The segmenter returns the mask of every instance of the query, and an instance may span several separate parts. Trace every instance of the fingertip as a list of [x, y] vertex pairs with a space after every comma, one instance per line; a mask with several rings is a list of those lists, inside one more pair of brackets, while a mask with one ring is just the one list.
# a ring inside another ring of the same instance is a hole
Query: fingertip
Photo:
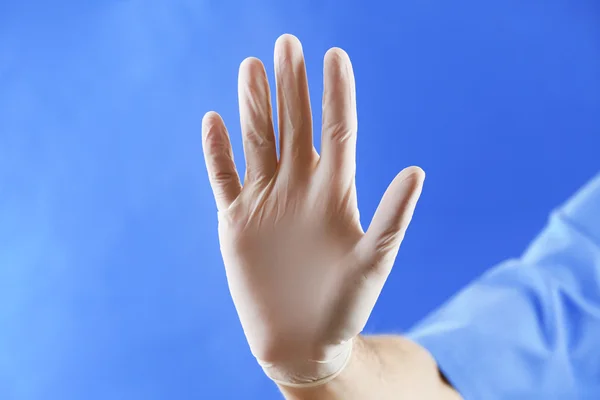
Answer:
[[302, 45], [300, 41], [296, 36], [289, 34], [283, 34], [276, 41], [274, 51], [274, 56], [276, 68], [282, 64], [290, 63], [294, 64], [303, 62], [304, 58]]
[[417, 166], [410, 166], [401, 171], [398, 175], [396, 179], [400, 182], [412, 182], [415, 184], [419, 185], [423, 183], [425, 179], [426, 175], [423, 169]]
[[279, 36], [275, 43], [275, 47], [278, 48], [284, 47], [287, 48], [293, 47], [298, 48], [302, 48], [302, 45], [299, 39], [294, 35], [287, 33], [280, 36]]
[[222, 124], [223, 122], [222, 118], [221, 117], [217, 112], [213, 111], [206, 112], [202, 119], [202, 125], [203, 131], [209, 130], [212, 127], [217, 124]]
[[216, 111], [209, 111], [204, 116], [202, 120], [202, 130], [201, 128], [202, 144], [206, 152], [207, 151], [215, 151], [221, 148], [223, 144], [228, 142], [228, 139], [224, 122], [221, 116]]
[[261, 73], [265, 70], [264, 65], [261, 60], [255, 57], [247, 57], [242, 61], [240, 65], [239, 70], [240, 75], [247, 73], [253, 75], [257, 73]]
[[328, 50], [325, 54], [324, 59], [325, 63], [334, 62], [343, 63], [345, 62], [350, 63], [350, 58], [346, 51], [341, 48], [337, 47], [333, 47]]

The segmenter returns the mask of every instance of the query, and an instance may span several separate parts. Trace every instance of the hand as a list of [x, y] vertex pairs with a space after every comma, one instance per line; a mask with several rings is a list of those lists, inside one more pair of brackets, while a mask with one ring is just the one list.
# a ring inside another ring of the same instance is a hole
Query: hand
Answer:
[[304, 59], [300, 42], [290, 34], [277, 39], [275, 47], [275, 63], [280, 157], [277, 156], [269, 88], [264, 66], [258, 59], [248, 58], [240, 65], [238, 93], [246, 170], [243, 188], [237, 174], [227, 130], [221, 118], [214, 111], [206, 114], [202, 123], [204, 153], [211, 184], [218, 207], [219, 239], [230, 291], [251, 350], [270, 377], [282, 385], [306, 385], [322, 383], [339, 373], [348, 359], [352, 341], [364, 328], [393, 264], [421, 191], [425, 173], [418, 167], [407, 168], [396, 177], [387, 190], [366, 233], [361, 228], [355, 188], [355, 159], [357, 120], [354, 77], [350, 61], [343, 49], [330, 49], [325, 57], [321, 156], [313, 148], [312, 121]]

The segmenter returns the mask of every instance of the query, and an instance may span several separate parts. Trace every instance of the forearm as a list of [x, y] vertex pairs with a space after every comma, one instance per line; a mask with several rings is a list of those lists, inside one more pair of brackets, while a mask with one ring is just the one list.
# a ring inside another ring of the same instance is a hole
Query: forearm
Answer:
[[439, 372], [435, 361], [427, 351], [415, 343], [399, 336], [372, 336], [370, 337], [360, 337], [355, 340], [352, 358], [343, 373], [332, 381], [320, 387], [308, 389], [294, 389], [281, 386], [281, 390], [287, 400], [360, 400], [369, 399], [388, 400], [404, 398], [408, 399], [457, 400], [461, 398], [445, 381]]

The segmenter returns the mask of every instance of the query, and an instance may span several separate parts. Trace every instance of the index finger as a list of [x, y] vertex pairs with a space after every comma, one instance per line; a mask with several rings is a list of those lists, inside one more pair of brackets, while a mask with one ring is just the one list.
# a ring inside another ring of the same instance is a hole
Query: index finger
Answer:
[[355, 84], [354, 75], [350, 59], [346, 52], [339, 48], [332, 48], [326, 54], [324, 60], [324, 85], [323, 100], [321, 165], [335, 175], [344, 177], [348, 179], [353, 179], [356, 168], [356, 156], [357, 118]]

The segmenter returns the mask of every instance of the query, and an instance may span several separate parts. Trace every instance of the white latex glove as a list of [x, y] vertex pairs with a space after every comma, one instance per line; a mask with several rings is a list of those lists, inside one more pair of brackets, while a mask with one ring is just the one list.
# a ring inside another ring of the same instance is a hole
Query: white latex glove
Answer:
[[422, 188], [425, 173], [418, 167], [405, 168], [393, 181], [387, 190], [366, 233], [361, 228], [355, 188], [355, 156], [357, 121], [354, 77], [350, 60], [342, 49], [331, 49], [325, 55], [322, 134], [322, 151], [320, 156], [313, 147], [312, 122], [304, 60], [300, 41], [291, 35], [285, 35], [276, 40], [275, 61], [280, 158], [277, 157], [269, 87], [264, 67], [258, 59], [248, 58], [240, 65], [239, 88], [240, 115], [246, 164], [246, 174], [243, 188], [238, 177], [226, 128], [218, 114], [210, 111], [203, 119], [203, 145], [208, 172], [218, 207], [220, 245], [231, 294], [251, 350], [269, 377], [280, 384], [291, 386], [315, 386], [326, 382], [341, 372], [350, 357], [352, 339], [362, 331], [389, 274]]

